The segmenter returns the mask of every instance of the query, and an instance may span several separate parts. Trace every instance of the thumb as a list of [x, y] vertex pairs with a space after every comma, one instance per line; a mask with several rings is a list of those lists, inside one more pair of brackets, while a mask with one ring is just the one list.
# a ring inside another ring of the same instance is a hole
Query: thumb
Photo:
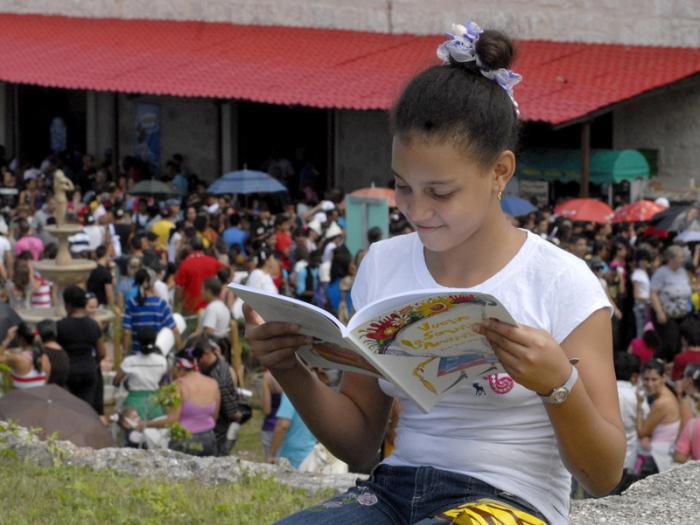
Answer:
[[248, 325], [258, 326], [264, 324], [264, 319], [247, 303], [243, 305], [243, 311], [246, 323]]

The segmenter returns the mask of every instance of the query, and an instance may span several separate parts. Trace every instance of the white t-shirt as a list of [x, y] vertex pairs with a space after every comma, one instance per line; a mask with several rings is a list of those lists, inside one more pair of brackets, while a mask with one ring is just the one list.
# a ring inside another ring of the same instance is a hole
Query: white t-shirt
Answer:
[[6, 252], [12, 252], [12, 248], [11, 244], [8, 239], [4, 236], [0, 235], [0, 264], [4, 264], [4, 257]]
[[[568, 524], [571, 477], [561, 461], [553, 428], [540, 398], [533, 392], [513, 382], [507, 373], [460, 383], [426, 415], [390, 382], [379, 380], [380, 387], [387, 395], [400, 398], [402, 410], [398, 425], [395, 451], [383, 462], [397, 466], [428, 466], [469, 475], [522, 498], [541, 511], [553, 525]], [[529, 232], [527, 239], [519, 251], [503, 269], [471, 290], [493, 294], [501, 301], [517, 322], [548, 331], [560, 343], [596, 310], [611, 307], [607, 296], [584, 261]], [[417, 234], [413, 233], [373, 243], [358, 272], [352, 290], [353, 305], [359, 309], [373, 301], [398, 293], [422, 289], [440, 288], [426, 266], [423, 247]], [[472, 382], [479, 382], [487, 395], [476, 395]]]
[[255, 288], [260, 289], [269, 293], [275, 294], [279, 293], [271, 276], [262, 270], [260, 269], [254, 269], [249, 276], [246, 285]]
[[178, 242], [182, 239], [182, 235], [178, 232], [174, 232], [170, 238], [168, 244], [168, 258], [169, 262], [174, 263], [176, 262], [177, 254], [177, 246]]
[[172, 303], [169, 289], [166, 283], [159, 279], [155, 281], [153, 286], [157, 296], [163, 299], [168, 305], [172, 307]]
[[633, 271], [631, 278], [632, 283], [638, 283], [639, 287], [639, 295], [640, 299], [648, 301], [650, 298], [650, 279], [646, 271], [638, 268]]
[[84, 227], [83, 232], [88, 235], [89, 244], [89, 248], [92, 252], [99, 246], [103, 244], [104, 238], [104, 231], [102, 227], [97, 225], [89, 225]]
[[[618, 399], [626, 438], [626, 453], [624, 465], [625, 469], [632, 470], [635, 466], [637, 456], [638, 438], [636, 424], [637, 406], [638, 405], [635, 386], [628, 381], [617, 380]], [[645, 416], [648, 412], [649, 408], [646, 401], [643, 401], [642, 410]]]
[[158, 389], [160, 381], [167, 371], [167, 361], [165, 357], [159, 353], [143, 354], [138, 353], [129, 356], [124, 359], [121, 364], [121, 368], [127, 376], [128, 386], [131, 391], [154, 391]]
[[331, 262], [333, 257], [333, 253], [337, 246], [335, 242], [330, 242], [325, 246], [322, 257], [322, 262], [326, 262], [330, 263]]
[[215, 337], [227, 337], [229, 333], [230, 329], [231, 313], [223, 301], [218, 299], [209, 303], [203, 311], [201, 324], [202, 328], [213, 328]]

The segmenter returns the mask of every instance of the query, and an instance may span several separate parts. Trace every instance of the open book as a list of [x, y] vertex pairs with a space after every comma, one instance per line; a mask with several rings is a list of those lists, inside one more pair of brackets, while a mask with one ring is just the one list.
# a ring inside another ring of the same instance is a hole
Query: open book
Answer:
[[244, 301], [248, 303], [267, 321], [293, 322], [299, 325], [301, 334], [313, 337], [313, 343], [299, 348], [298, 354], [309, 366], [376, 375], [394, 383], [425, 412], [455, 386], [466, 380], [471, 382], [503, 371], [487, 339], [473, 330], [473, 326], [488, 318], [494, 318], [512, 325], [516, 323], [500, 302], [491, 295], [455, 289], [424, 290], [391, 296], [369, 304], [355, 313], [346, 327], [327, 311], [305, 302], [241, 285], [229, 284], [230, 288]]

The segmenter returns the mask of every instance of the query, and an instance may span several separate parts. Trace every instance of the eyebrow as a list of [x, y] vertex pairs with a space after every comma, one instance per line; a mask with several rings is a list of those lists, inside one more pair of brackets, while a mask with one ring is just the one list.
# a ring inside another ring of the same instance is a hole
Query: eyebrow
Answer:
[[[425, 185], [446, 185], [454, 183], [457, 179], [448, 179], [446, 180], [434, 180], [426, 182]], [[405, 182], [405, 179], [395, 171], [391, 169], [392, 174], [396, 177], [400, 179]]]

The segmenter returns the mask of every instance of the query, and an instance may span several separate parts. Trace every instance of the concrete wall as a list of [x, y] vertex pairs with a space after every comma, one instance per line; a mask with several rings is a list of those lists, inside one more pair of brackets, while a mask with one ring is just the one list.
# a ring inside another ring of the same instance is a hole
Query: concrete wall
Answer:
[[695, 185], [700, 187], [700, 79], [688, 81], [661, 93], [643, 98], [613, 113], [614, 148], [649, 148], [658, 150], [659, 174], [666, 185], [679, 188], [688, 187], [691, 178], [695, 178]]
[[210, 0], [201, 3], [190, 0], [74, 0], [0, 0], [0, 11], [20, 13], [61, 14], [72, 16], [224, 21], [245, 24], [266, 24], [351, 29], [384, 32], [441, 33], [447, 30], [452, 22], [471, 18], [483, 25], [505, 29], [518, 38], [681, 46], [700, 47], [700, 9], [696, 0], [374, 0]]
[[377, 111], [344, 111], [336, 111], [336, 137], [335, 178], [336, 186], [348, 191], [368, 186], [373, 182], [378, 186], [384, 186], [392, 177], [390, 169], [391, 165], [391, 137], [389, 133], [388, 116], [385, 112]]
[[187, 166], [204, 180], [212, 181], [221, 175], [217, 155], [217, 109], [215, 103], [208, 99], [177, 98], [173, 97], [119, 95], [120, 156], [133, 155], [135, 145], [136, 107], [138, 103], [158, 104], [161, 108], [161, 168], [164, 169], [166, 161], [176, 152], [184, 155]]

